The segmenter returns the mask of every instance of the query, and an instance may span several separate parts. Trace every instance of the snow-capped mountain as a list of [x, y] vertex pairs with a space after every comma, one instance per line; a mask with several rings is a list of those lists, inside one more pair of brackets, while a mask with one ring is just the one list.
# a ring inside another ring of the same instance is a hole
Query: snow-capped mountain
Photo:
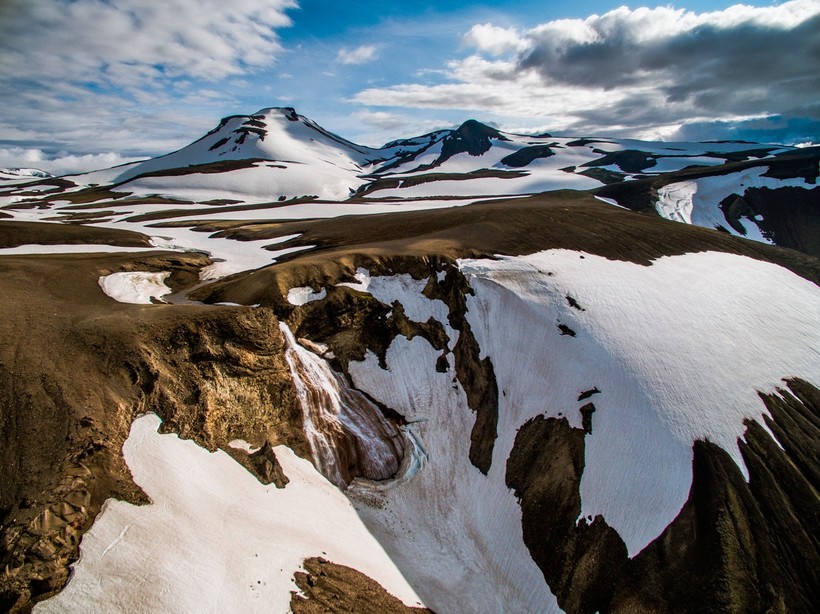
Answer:
[[52, 176], [48, 173], [37, 168], [0, 168], [0, 181], [30, 180], [33, 178], [44, 178]]
[[[596, 190], [608, 203], [654, 211], [665, 218], [723, 230], [745, 237], [818, 253], [816, 193], [806, 194], [798, 190], [815, 190], [820, 162], [820, 150], [736, 142], [682, 143], [645, 142], [621, 139], [532, 136], [505, 133], [471, 119], [454, 130], [444, 130], [390, 143], [378, 149], [357, 145], [330, 132], [290, 108], [268, 108], [248, 116], [228, 116], [212, 131], [188, 146], [165, 156], [85, 174], [20, 183], [0, 189], [0, 201], [11, 207], [49, 206], [57, 217], [76, 220], [98, 218], [113, 207], [136, 215], [177, 204], [190, 211], [196, 202], [212, 208], [211, 214], [228, 213], [230, 205], [258, 205], [262, 208], [280, 208], [289, 201], [348, 202], [353, 214], [366, 204], [371, 212], [388, 204], [406, 209], [465, 203], [500, 196], [519, 196], [561, 189]], [[770, 190], [799, 188], [792, 198], [767, 198]], [[801, 224], [786, 228], [794, 208]], [[315, 215], [324, 216], [328, 206], [314, 206]], [[639, 195], [631, 183], [646, 187]]]
[[82, 175], [38, 178], [0, 188], [0, 467], [0, 609], [14, 612], [231, 611], [477, 612], [816, 611], [820, 415], [820, 262], [817, 258], [818, 151], [740, 143], [666, 143], [508, 134], [477, 122], [373, 148], [355, 145], [286, 108], [227, 118], [203, 138], [166, 156]]

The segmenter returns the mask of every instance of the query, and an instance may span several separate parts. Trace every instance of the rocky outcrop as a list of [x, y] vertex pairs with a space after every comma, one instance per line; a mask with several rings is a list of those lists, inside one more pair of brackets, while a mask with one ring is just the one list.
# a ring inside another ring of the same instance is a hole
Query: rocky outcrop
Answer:
[[820, 256], [820, 205], [820, 187], [809, 189], [794, 187], [784, 187], [779, 189], [759, 188], [752, 188], [745, 190], [742, 196], [729, 197], [720, 204], [728, 224], [745, 233], [745, 228], [740, 224], [756, 224], [763, 235], [777, 245], [794, 249], [816, 256]]
[[304, 572], [297, 572], [293, 578], [302, 595], [293, 590], [290, 606], [293, 614], [323, 614], [331, 612], [354, 612], [362, 614], [380, 614], [387, 612], [398, 614], [416, 614], [431, 613], [429, 609], [408, 607], [369, 577], [351, 568], [335, 564], [320, 557], [308, 559], [304, 562]]
[[820, 558], [818, 524], [820, 509], [817, 451], [820, 447], [820, 390], [803, 380], [793, 380], [775, 395], [761, 395], [772, 417], [765, 420], [768, 429], [750, 420], [740, 448], [750, 476], [748, 482], [725, 450], [703, 440], [693, 446], [693, 481], [689, 497], [679, 515], [656, 540], [630, 560], [623, 542], [602, 517], [578, 519], [581, 507], [579, 487], [584, 467], [584, 430], [571, 428], [565, 419], [537, 417], [521, 427], [507, 465], [507, 482], [520, 499], [525, 542], [562, 608], [570, 612], [810, 612], [820, 606], [819, 580]]
[[[98, 275], [128, 267], [159, 270], [195, 268], [208, 262], [198, 254], [185, 257], [98, 256], [6, 259], [0, 278], [4, 314], [0, 346], [0, 464], [3, 468], [0, 495], [2, 538], [0, 547], [0, 610], [25, 611], [38, 599], [62, 587], [68, 576], [68, 566], [77, 556], [79, 542], [109, 496], [140, 504], [146, 498], [134, 484], [120, 452], [133, 418], [143, 412], [156, 412], [164, 418], [163, 427], [212, 450], [227, 447], [231, 440], [243, 439], [257, 446], [285, 444], [309, 457], [310, 451], [302, 430], [301, 415], [283, 353], [284, 347], [277, 320], [270, 309], [220, 308], [191, 305], [121, 305], [104, 296], [95, 285]], [[268, 449], [264, 458], [248, 462], [259, 467], [256, 473], [277, 481], [275, 455]]]

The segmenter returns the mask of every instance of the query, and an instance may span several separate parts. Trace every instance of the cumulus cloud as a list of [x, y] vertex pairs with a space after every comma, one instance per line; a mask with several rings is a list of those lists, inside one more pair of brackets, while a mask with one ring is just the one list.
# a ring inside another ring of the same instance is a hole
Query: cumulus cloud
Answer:
[[463, 37], [462, 41], [464, 45], [474, 48], [479, 51], [488, 53], [496, 56], [511, 51], [522, 51], [526, 49], [527, 43], [514, 28], [503, 28], [494, 26], [490, 23], [474, 25]]
[[56, 154], [49, 154], [39, 148], [9, 147], [0, 147], [0, 168], [33, 168], [45, 171], [53, 175], [62, 175], [68, 173], [76, 173], [106, 168], [139, 160], [139, 158], [124, 157], [117, 153], [111, 152], [79, 155], [63, 152]]
[[[5, 0], [0, 1], [0, 85], [5, 95], [0, 110], [0, 130], [5, 146], [42, 148], [50, 165], [59, 172], [84, 169], [106, 159], [93, 157], [118, 150], [127, 158], [140, 155], [163, 153], [184, 143], [195, 132], [212, 127], [215, 108], [230, 104], [232, 91], [241, 85], [241, 77], [271, 65], [282, 52], [277, 31], [291, 23], [285, 11], [296, 6], [296, 0], [166, 0], [157, 3], [138, 0]], [[74, 151], [93, 156], [56, 157], [59, 151]], [[76, 169], [67, 168], [74, 161]]]
[[95, 81], [105, 80], [122, 85], [137, 84], [168, 77], [184, 75], [207, 79], [217, 79], [242, 73], [247, 66], [266, 66], [281, 50], [275, 30], [291, 23], [284, 10], [297, 6], [294, 0], [166, 0], [162, 2], [146, 2], [142, 0], [8, 0], [0, 5], [0, 68], [5, 76], [70, 79]]
[[820, 93], [820, 3], [816, 0], [795, 0], [778, 5], [758, 8], [738, 5], [719, 11], [699, 13], [668, 7], [629, 9], [624, 6], [599, 16], [551, 21], [525, 31], [484, 24], [474, 26], [463, 36], [463, 43], [475, 51], [470, 57], [447, 64], [448, 82], [431, 86], [408, 83], [387, 88], [362, 90], [353, 99], [366, 104], [414, 107], [456, 108], [494, 112], [511, 116], [548, 118], [555, 129], [588, 132], [626, 132], [638, 135], [670, 133], [689, 122], [703, 124], [714, 121], [747, 121], [766, 116], [809, 112], [803, 116], [818, 119], [816, 102]]
[[371, 45], [363, 45], [351, 49], [344, 47], [339, 50], [337, 54], [337, 61], [346, 65], [353, 65], [366, 63], [376, 59], [376, 47]]

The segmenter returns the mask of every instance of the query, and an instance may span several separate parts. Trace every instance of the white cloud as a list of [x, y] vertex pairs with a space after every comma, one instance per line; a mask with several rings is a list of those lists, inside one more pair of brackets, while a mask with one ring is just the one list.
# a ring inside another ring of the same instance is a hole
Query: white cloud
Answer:
[[155, 2], [138, 0], [0, 0], [0, 87], [6, 94], [0, 109], [0, 130], [5, 144], [39, 148], [51, 155], [60, 150], [88, 153], [92, 158], [49, 160], [56, 166], [96, 164], [106, 159], [92, 157], [118, 149], [125, 157], [162, 153], [186, 143], [197, 131], [209, 129], [225, 108], [234, 111], [235, 91], [249, 86], [242, 78], [251, 72], [271, 66], [282, 51], [276, 30], [290, 25], [286, 10], [297, 6], [295, 0], [170, 0]]
[[376, 58], [376, 47], [371, 45], [363, 45], [351, 49], [344, 47], [339, 50], [337, 54], [337, 61], [346, 65], [362, 64], [372, 61]]
[[187, 76], [204, 79], [218, 79], [243, 73], [245, 68], [269, 65], [281, 51], [275, 30], [291, 24], [284, 10], [297, 6], [294, 0], [165, 0], [161, 3], [142, 0], [47, 0], [9, 0], [0, 5], [0, 68], [6, 77], [68, 79], [112, 82], [120, 85], [144, 83], [176, 76]]
[[492, 55], [499, 55], [511, 51], [523, 51], [526, 47], [527, 43], [514, 28], [500, 28], [487, 23], [474, 25], [462, 38], [463, 44], [479, 51], [488, 53]]
[[137, 161], [139, 158], [124, 157], [117, 153], [109, 152], [96, 154], [74, 155], [63, 152], [55, 155], [51, 155], [38, 148], [11, 147], [5, 148], [0, 147], [0, 168], [34, 168], [45, 171], [53, 175], [59, 175], [89, 171]]
[[668, 135], [687, 122], [743, 121], [747, 118], [787, 113], [800, 106], [808, 118], [820, 114], [817, 103], [820, 79], [816, 69], [816, 49], [820, 47], [820, 2], [816, 0], [797, 0], [760, 8], [738, 5], [719, 11], [699, 13], [667, 7], [630, 9], [623, 7], [584, 19], [553, 20], [528, 30], [497, 27], [489, 23], [474, 25], [461, 40], [475, 52], [468, 57], [446, 63], [446, 82], [433, 85], [406, 83], [383, 88], [363, 88], [352, 100], [372, 106], [474, 110], [511, 117], [542, 118], [555, 131], [593, 132]]

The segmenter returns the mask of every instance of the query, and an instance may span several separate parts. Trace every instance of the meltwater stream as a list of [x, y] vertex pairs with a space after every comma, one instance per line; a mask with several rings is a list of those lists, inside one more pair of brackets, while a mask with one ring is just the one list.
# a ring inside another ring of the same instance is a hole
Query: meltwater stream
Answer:
[[280, 321], [280, 328], [287, 342], [285, 355], [303, 413], [303, 426], [317, 469], [335, 485], [344, 489], [356, 476], [376, 480], [385, 480], [396, 475], [405, 454], [405, 438], [398, 427], [384, 417], [380, 409], [359, 392], [350, 388], [342, 376], [333, 371], [325, 360], [300, 345], [295, 339], [289, 327]]

